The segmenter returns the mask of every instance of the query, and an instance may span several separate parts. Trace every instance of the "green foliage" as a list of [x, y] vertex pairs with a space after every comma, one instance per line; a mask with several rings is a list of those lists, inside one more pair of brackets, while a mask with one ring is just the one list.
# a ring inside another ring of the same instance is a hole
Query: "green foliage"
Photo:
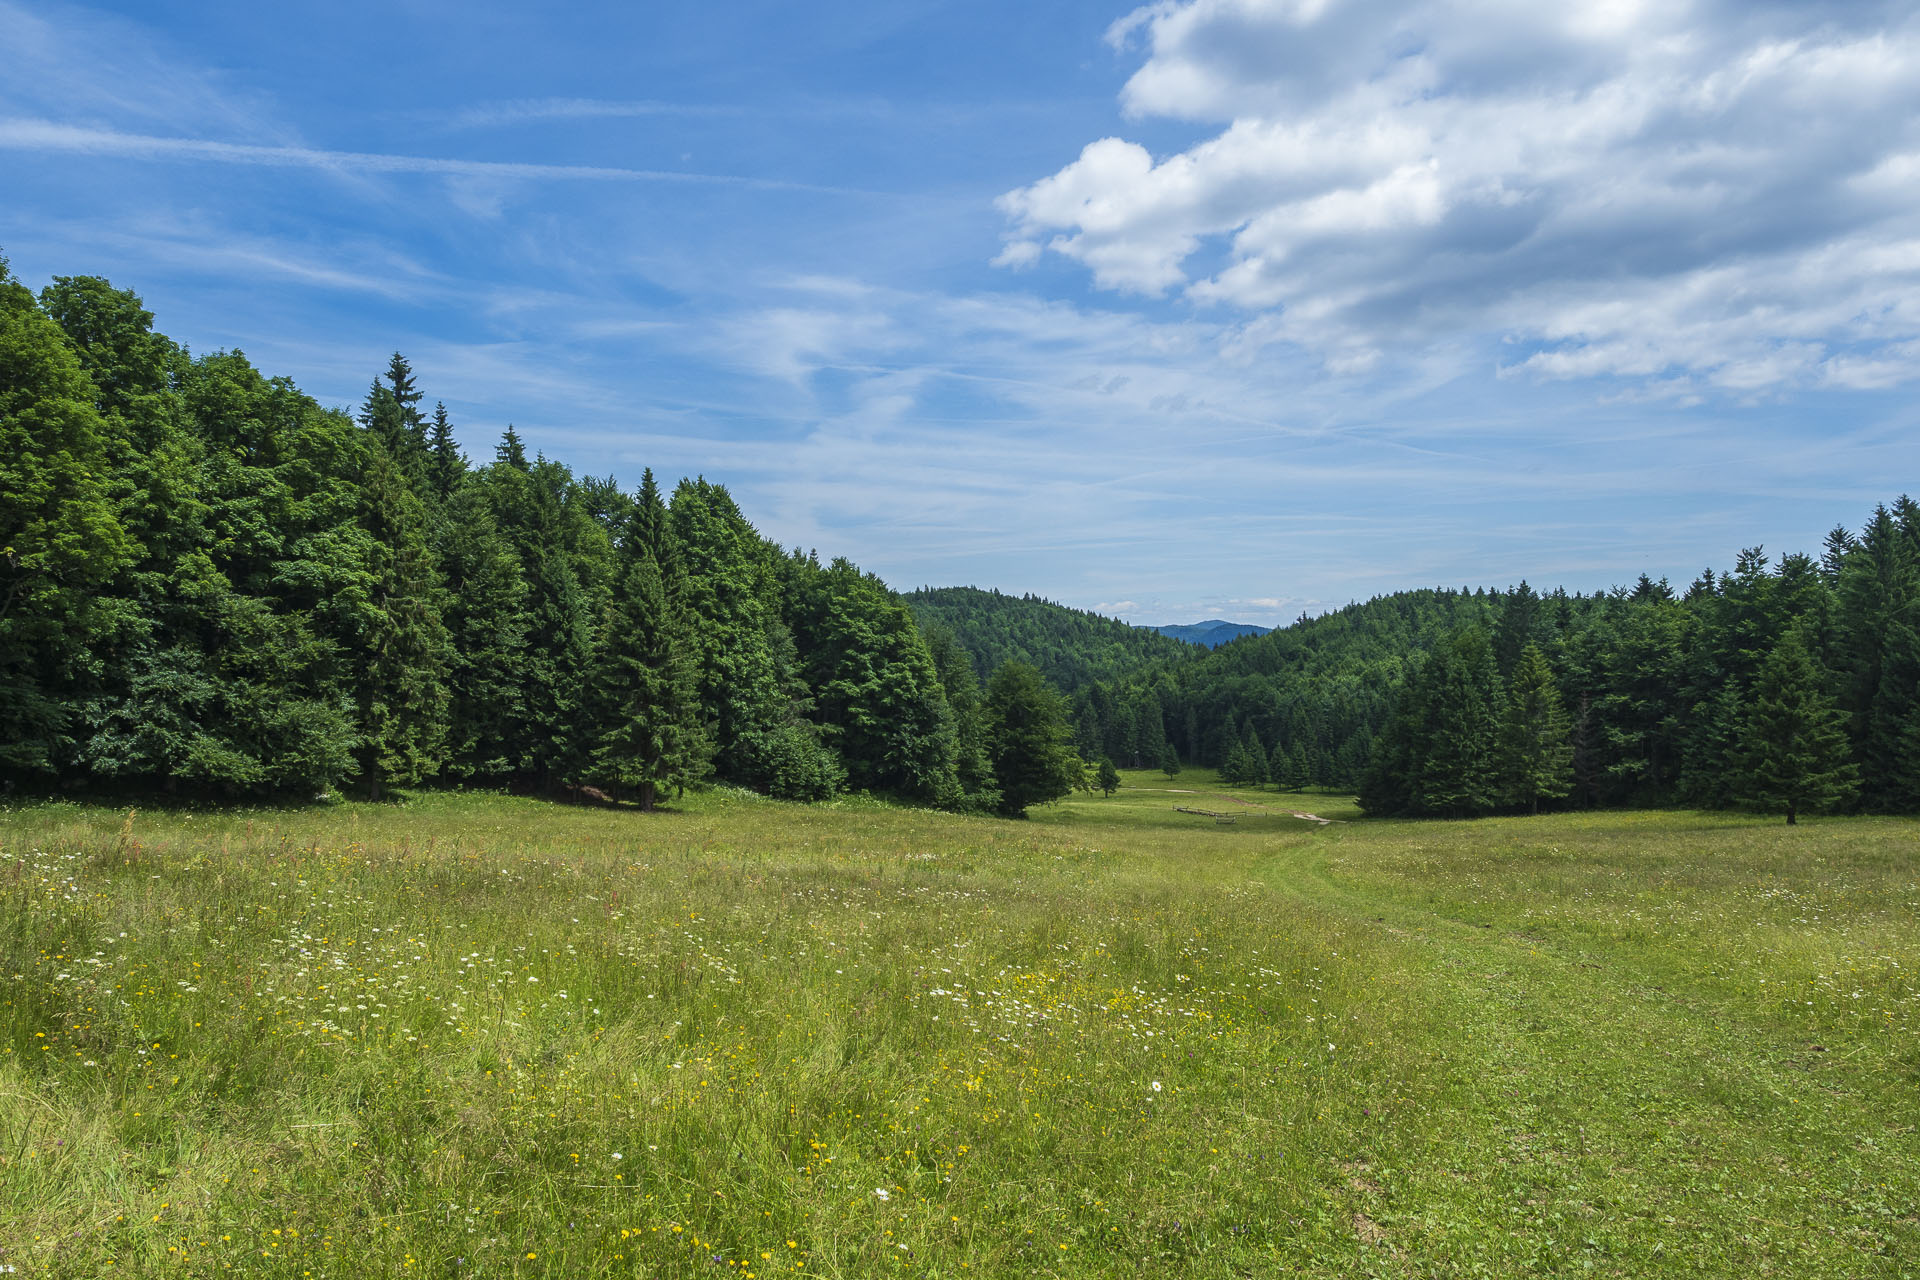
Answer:
[[990, 754], [1001, 799], [1001, 813], [1022, 818], [1031, 806], [1053, 802], [1071, 793], [1081, 775], [1082, 763], [1070, 745], [1071, 732], [1063, 698], [1046, 684], [1037, 669], [1025, 663], [1009, 661], [996, 671], [986, 687], [985, 708]]
[[724, 488], [699, 480], [683, 480], [676, 491], [670, 509], [672, 536], [681, 556], [681, 578], [674, 588], [689, 625], [698, 696], [713, 722], [717, 774], [724, 780], [758, 788], [769, 786], [780, 760], [806, 754], [784, 728], [793, 716], [793, 696], [785, 686], [790, 676], [777, 661], [772, 563], [765, 548]]
[[1111, 760], [1103, 757], [1098, 763], [1096, 778], [1096, 784], [1105, 796], [1111, 796], [1119, 787], [1121, 782], [1119, 773]]
[[117, 449], [110, 425], [99, 412], [96, 389], [62, 330], [36, 303], [31, 293], [0, 270], [0, 772], [16, 776], [53, 773], [65, 759], [70, 741], [71, 702], [90, 641], [107, 625], [94, 595], [136, 553], [110, 496], [108, 469]]
[[1502, 730], [1502, 771], [1506, 801], [1537, 813], [1541, 800], [1560, 800], [1572, 790], [1572, 758], [1571, 727], [1553, 675], [1538, 647], [1528, 642], [1513, 665]]
[[1178, 776], [1181, 772], [1181, 764], [1178, 753], [1171, 743], [1167, 743], [1163, 748], [1159, 762], [1162, 773], [1169, 778]]
[[806, 654], [803, 677], [814, 692], [818, 724], [843, 763], [851, 786], [896, 793], [922, 802], [952, 801], [960, 792], [957, 765], [959, 745], [954, 719], [932, 658], [906, 607], [877, 579], [839, 558], [823, 570], [812, 559], [796, 557], [788, 566], [794, 603], [790, 612], [795, 641]]
[[645, 522], [637, 516], [629, 520], [620, 544], [621, 573], [609, 603], [588, 704], [592, 727], [590, 781], [634, 797], [642, 811], [653, 811], [658, 796], [704, 779], [710, 766], [711, 746], [704, 733], [684, 621], [670, 600], [652, 548], [644, 534]]
[[840, 792], [846, 781], [846, 773], [838, 757], [821, 740], [818, 729], [810, 723], [796, 718], [784, 721], [758, 735], [754, 745], [766, 793], [778, 800], [815, 801], [828, 799]]
[[1502, 803], [1498, 734], [1503, 701], [1491, 644], [1484, 629], [1470, 625], [1435, 650], [1409, 680], [1396, 715], [1385, 736], [1360, 793], [1361, 804], [1371, 814], [1465, 817], [1490, 811]]
[[980, 688], [968, 657], [950, 632], [935, 624], [922, 633], [955, 723], [955, 779], [959, 794], [948, 807], [962, 812], [990, 813], [998, 811], [1000, 796], [992, 764], [985, 708]]
[[[1070, 696], [1095, 683], [1117, 680], [1150, 663], [1181, 664], [1197, 656], [1195, 648], [1146, 628], [1059, 605], [1030, 594], [1017, 597], [971, 587], [937, 588], [924, 587], [905, 595], [921, 627], [938, 626], [950, 631], [971, 656], [977, 677], [983, 680], [1007, 661], [1020, 661], [1035, 667], [1050, 685]], [[1112, 754], [1132, 756], [1134, 747], [1130, 740]]]
[[432, 493], [442, 503], [448, 501], [459, 486], [468, 469], [468, 463], [454, 440], [451, 423], [444, 402], [437, 402], [432, 418], [427, 445], [428, 456], [426, 470]]
[[[257, 370], [237, 350], [192, 357], [157, 332], [138, 298], [94, 277], [57, 277], [38, 300], [4, 276], [0, 302], [0, 783], [154, 788], [227, 798], [460, 783], [552, 791], [589, 782], [648, 801], [706, 776], [780, 795], [824, 797], [845, 786], [954, 810], [1018, 812], [1098, 772], [1073, 761], [1216, 766], [1228, 782], [1320, 788], [1360, 784], [1371, 812], [1454, 816], [1556, 805], [1723, 805], [1751, 796], [1751, 728], [1763, 675], [1789, 632], [1832, 679], [1860, 809], [1920, 810], [1920, 507], [1904, 498], [1878, 509], [1862, 531], [1829, 534], [1820, 559], [1743, 550], [1729, 573], [1705, 572], [1680, 595], [1649, 577], [1599, 596], [1435, 589], [1386, 596], [1210, 652], [1090, 614], [974, 589], [917, 592], [907, 602], [850, 564], [777, 548], [758, 535], [721, 486], [684, 480], [667, 503], [648, 470], [637, 495], [534, 455], [510, 426], [487, 467], [467, 466], [442, 402], [429, 418], [411, 365], [397, 352], [371, 386], [357, 423]], [[1011, 657], [1073, 694], [1065, 734], [1007, 773], [1006, 727], [979, 674]]]
[[425, 532], [425, 511], [383, 445], [370, 440], [362, 492], [362, 523], [370, 542], [370, 593], [356, 675], [360, 742], [356, 751], [360, 778], [375, 800], [390, 786], [413, 786], [438, 774], [445, 760], [449, 695], [446, 679], [451, 641], [439, 609], [440, 589]]
[[1826, 811], [1852, 797], [1858, 786], [1858, 769], [1848, 757], [1842, 715], [1825, 691], [1826, 678], [1808, 652], [1799, 630], [1789, 631], [1775, 647], [1760, 674], [1747, 717], [1744, 792], [1749, 801], [1772, 811], [1784, 811], [1788, 825], [1796, 823], [1798, 813]]

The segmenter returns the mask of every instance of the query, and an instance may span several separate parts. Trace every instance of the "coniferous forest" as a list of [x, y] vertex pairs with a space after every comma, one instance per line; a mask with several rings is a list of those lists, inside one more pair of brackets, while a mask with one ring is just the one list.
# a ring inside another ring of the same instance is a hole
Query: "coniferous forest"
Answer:
[[[899, 597], [849, 563], [781, 549], [758, 535], [723, 487], [694, 478], [665, 495], [648, 472], [636, 493], [539, 455], [509, 427], [489, 460], [463, 457], [443, 404], [432, 407], [400, 354], [373, 382], [357, 416], [327, 409], [233, 351], [194, 356], [157, 332], [138, 298], [97, 278], [58, 278], [38, 297], [0, 272], [0, 777], [10, 786], [149, 789], [216, 798], [310, 796], [345, 787], [372, 797], [421, 784], [506, 787], [554, 793], [588, 788], [650, 808], [661, 794], [711, 779], [803, 801], [854, 788], [959, 810], [1019, 812], [1007, 796], [1049, 800], [1078, 778], [1061, 701], [1034, 678], [996, 700], [949, 639], [928, 643]], [[993, 762], [1011, 719], [1049, 785], [996, 777]]]
[[1819, 557], [1741, 550], [1730, 572], [1705, 571], [1683, 591], [1642, 576], [1634, 586], [1598, 594], [1536, 593], [1525, 581], [1509, 591], [1430, 590], [1397, 593], [1227, 645], [1193, 663], [1155, 668], [1081, 692], [1075, 702], [1081, 750], [1147, 766], [1169, 742], [1182, 760], [1218, 766], [1229, 781], [1358, 788], [1363, 807], [1377, 814], [1454, 817], [1555, 807], [1756, 807], [1787, 814], [1825, 810], [1913, 812], [1920, 802], [1920, 507], [1905, 497], [1874, 510], [1858, 533], [1836, 527]]
[[1604, 594], [1434, 589], [1396, 593], [1202, 653], [1150, 632], [1044, 602], [967, 589], [924, 590], [904, 599], [848, 562], [783, 549], [758, 534], [722, 486], [693, 478], [664, 493], [648, 471], [636, 492], [569, 470], [507, 430], [489, 459], [465, 458], [447, 415], [396, 353], [354, 414], [328, 409], [232, 350], [196, 356], [159, 334], [136, 296], [93, 277], [58, 277], [37, 297], [0, 268], [0, 781], [28, 789], [87, 786], [236, 799], [450, 785], [609, 795], [650, 809], [662, 795], [712, 780], [798, 801], [863, 790], [955, 810], [1016, 813], [1083, 784], [1093, 760], [1137, 767], [1205, 763], [1234, 783], [1354, 787], [1373, 814], [1455, 816], [1573, 806], [1753, 806], [1781, 812], [1920, 810], [1920, 509], [1906, 497], [1872, 512], [1859, 532], [1835, 529], [1819, 557], [1749, 550], [1680, 591], [1648, 579]]

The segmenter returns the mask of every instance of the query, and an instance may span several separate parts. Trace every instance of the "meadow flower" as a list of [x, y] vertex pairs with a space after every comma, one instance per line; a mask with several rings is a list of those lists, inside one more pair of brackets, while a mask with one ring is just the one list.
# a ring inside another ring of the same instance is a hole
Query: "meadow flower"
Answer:
[[1151, 1090], [1157, 1093], [1162, 1091], [1162, 1083], [1156, 1080], [1151, 1083]]
[[874, 1194], [879, 1200], [886, 1201], [890, 1199], [890, 1193], [884, 1188], [874, 1188]]

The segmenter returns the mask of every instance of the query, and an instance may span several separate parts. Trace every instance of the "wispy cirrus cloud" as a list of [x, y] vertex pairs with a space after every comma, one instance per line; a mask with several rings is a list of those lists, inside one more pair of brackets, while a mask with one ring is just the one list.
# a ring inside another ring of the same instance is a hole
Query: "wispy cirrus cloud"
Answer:
[[760, 190], [842, 195], [873, 195], [881, 193], [749, 176], [607, 166], [466, 159], [235, 142], [134, 133], [17, 116], [0, 120], [0, 150], [10, 150], [147, 160], [307, 169], [355, 176], [414, 174], [466, 180], [509, 180], [535, 182], [648, 183], [731, 186]]
[[740, 107], [724, 104], [705, 104], [639, 100], [617, 100], [586, 98], [530, 98], [478, 103], [453, 110], [437, 120], [447, 128], [457, 130], [500, 127], [528, 124], [664, 117], [726, 117], [740, 114]]

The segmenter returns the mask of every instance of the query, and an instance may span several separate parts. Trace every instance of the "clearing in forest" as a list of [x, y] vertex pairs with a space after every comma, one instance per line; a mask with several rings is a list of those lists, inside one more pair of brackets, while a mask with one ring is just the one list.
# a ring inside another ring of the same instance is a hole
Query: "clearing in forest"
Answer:
[[[1679, 813], [1604, 813], [1458, 823], [1300, 822], [1287, 809], [1352, 820], [1340, 797], [1259, 795], [1232, 826], [1175, 813], [1156, 773], [1136, 773], [1112, 799], [1086, 794], [1013, 823], [846, 802], [809, 808], [716, 791], [650, 817], [482, 795], [424, 795], [405, 805], [161, 814], [53, 803], [1, 811], [0, 1262], [24, 1275], [489, 1276], [1439, 1275], [1905, 1276], [1919, 1257], [1920, 823], [1888, 819], [1773, 820]], [[1197, 769], [1180, 778], [1210, 797], [1221, 789]]]

